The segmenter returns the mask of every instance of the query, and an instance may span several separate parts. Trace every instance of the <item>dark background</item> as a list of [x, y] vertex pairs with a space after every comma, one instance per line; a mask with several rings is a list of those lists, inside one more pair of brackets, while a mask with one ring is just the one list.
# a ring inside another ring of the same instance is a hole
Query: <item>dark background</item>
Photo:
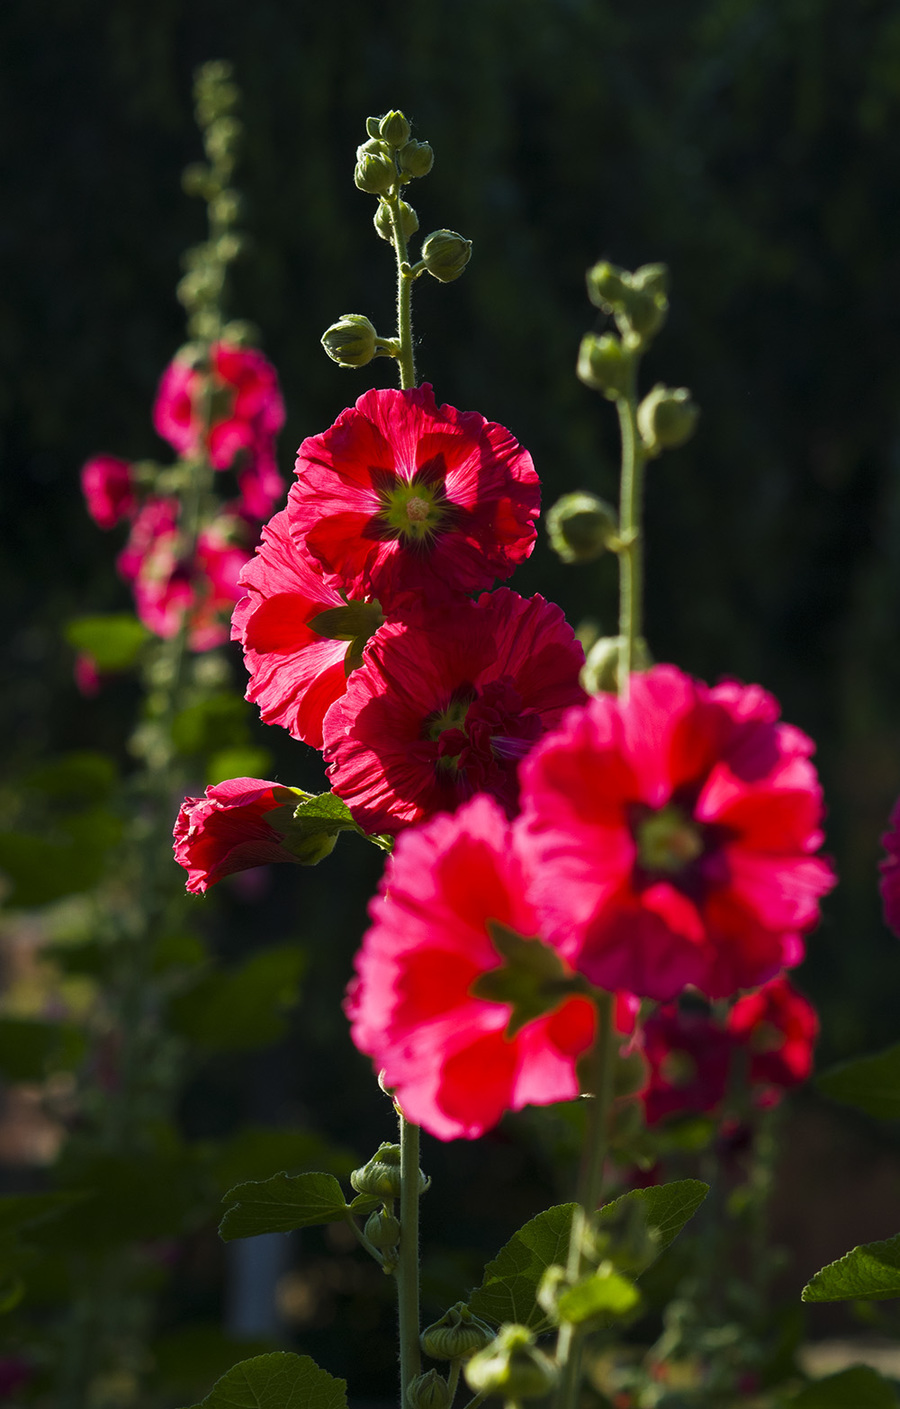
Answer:
[[[253, 243], [235, 276], [231, 312], [256, 321], [281, 378], [289, 413], [279, 457], [287, 475], [299, 440], [322, 429], [367, 386], [394, 384], [387, 360], [354, 374], [334, 367], [317, 346], [322, 330], [344, 310], [363, 312], [391, 332], [393, 289], [390, 251], [370, 227], [375, 202], [352, 186], [353, 156], [368, 114], [400, 106], [436, 152], [433, 174], [409, 189], [424, 232], [447, 225], [475, 241], [472, 263], [457, 284], [418, 283], [414, 313], [420, 373], [444, 400], [506, 424], [533, 453], [548, 505], [564, 490], [588, 486], [614, 498], [617, 455], [614, 410], [573, 377], [578, 338], [600, 321], [584, 296], [584, 269], [602, 255], [629, 267], [662, 259], [672, 270], [672, 315], [646, 363], [645, 378], [690, 386], [704, 413], [694, 442], [652, 465], [648, 477], [647, 633], [653, 653], [711, 681], [726, 673], [764, 684], [782, 699], [785, 717], [815, 736], [828, 805], [828, 846], [842, 874], [800, 979], [823, 1013], [822, 1061], [896, 1041], [900, 945], [882, 926], [877, 890], [878, 838], [900, 788], [900, 440], [900, 163], [900, 10], [875, 0], [487, 0], [456, 5], [256, 0], [251, 3], [10, 0], [0, 9], [0, 166], [0, 391], [3, 535], [0, 748], [11, 773], [49, 750], [124, 743], [137, 698], [123, 682], [89, 703], [76, 694], [60, 625], [77, 612], [128, 608], [113, 567], [117, 541], [94, 528], [81, 506], [77, 469], [91, 453], [165, 457], [149, 420], [157, 378], [185, 335], [174, 292], [181, 250], [203, 237], [203, 207], [180, 193], [180, 169], [202, 155], [189, 99], [193, 66], [212, 57], [234, 60], [247, 138], [237, 178]], [[279, 878], [260, 909], [234, 895], [225, 946], [256, 932], [284, 939], [297, 921], [318, 947], [297, 1042], [311, 1060], [295, 1099], [312, 1103], [331, 1133], [378, 1126], [371, 1106], [347, 1092], [345, 1082], [360, 1071], [336, 1008], [380, 863], [345, 840], [318, 872]], [[615, 627], [614, 565], [563, 569], [542, 541], [512, 586], [558, 599], [574, 623], [588, 613]], [[282, 781], [315, 787], [323, 775], [314, 752], [262, 727]], [[215, 1126], [217, 1102], [205, 1094], [190, 1119]], [[460, 1144], [452, 1168], [465, 1186], [472, 1154]], [[322, 1063], [335, 1042], [345, 1055]]]

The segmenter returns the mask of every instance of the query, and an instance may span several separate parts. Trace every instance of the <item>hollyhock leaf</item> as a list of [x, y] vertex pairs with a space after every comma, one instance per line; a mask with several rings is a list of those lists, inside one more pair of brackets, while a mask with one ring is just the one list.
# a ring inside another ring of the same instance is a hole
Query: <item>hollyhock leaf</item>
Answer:
[[91, 657], [99, 671], [113, 672], [127, 670], [135, 663], [145, 642], [150, 638], [150, 631], [134, 616], [127, 613], [87, 616], [71, 620], [64, 628], [65, 639], [75, 650]]
[[822, 1268], [803, 1289], [802, 1301], [819, 1302], [853, 1299], [876, 1300], [900, 1297], [900, 1233], [889, 1239], [858, 1246], [836, 1261]]
[[219, 1227], [219, 1233], [224, 1241], [276, 1232], [286, 1233], [300, 1228], [340, 1221], [348, 1215], [348, 1205], [337, 1179], [331, 1174], [314, 1172], [291, 1176], [281, 1172], [266, 1180], [242, 1183], [229, 1190], [224, 1198], [227, 1208]]
[[173, 999], [169, 1009], [171, 1024], [176, 1032], [210, 1051], [241, 1051], [269, 1045], [283, 1036], [287, 1029], [284, 1012], [294, 1006], [298, 998], [298, 984], [306, 962], [304, 952], [293, 945], [270, 948], [228, 971], [205, 976], [189, 990]]
[[815, 1083], [825, 1095], [841, 1103], [851, 1105], [879, 1119], [900, 1119], [900, 1043], [879, 1054], [849, 1061], [817, 1076]]
[[346, 1382], [335, 1378], [316, 1364], [311, 1357], [278, 1351], [247, 1359], [235, 1366], [224, 1375], [202, 1401], [190, 1409], [346, 1409]]
[[598, 1227], [601, 1231], [608, 1225], [627, 1227], [631, 1210], [639, 1207], [644, 1213], [645, 1227], [650, 1236], [636, 1255], [629, 1259], [627, 1248], [615, 1250], [610, 1254], [617, 1265], [633, 1276], [640, 1275], [668, 1247], [699, 1208], [709, 1192], [709, 1186], [700, 1180], [686, 1179], [655, 1186], [632, 1190], [605, 1205], [598, 1214]]
[[536, 1299], [537, 1289], [547, 1266], [566, 1263], [574, 1204], [568, 1203], [550, 1208], [525, 1224], [487, 1265], [482, 1283], [469, 1299], [469, 1309], [475, 1314], [497, 1325], [507, 1322], [519, 1323], [540, 1334], [553, 1324]]
[[606, 1324], [611, 1319], [629, 1315], [640, 1303], [640, 1294], [636, 1286], [609, 1266], [604, 1266], [591, 1275], [582, 1279], [563, 1293], [556, 1304], [556, 1314], [558, 1321], [579, 1324], [599, 1318]]
[[850, 1409], [897, 1409], [897, 1396], [892, 1384], [870, 1366], [856, 1365], [805, 1386], [797, 1396], [787, 1401], [786, 1409]]

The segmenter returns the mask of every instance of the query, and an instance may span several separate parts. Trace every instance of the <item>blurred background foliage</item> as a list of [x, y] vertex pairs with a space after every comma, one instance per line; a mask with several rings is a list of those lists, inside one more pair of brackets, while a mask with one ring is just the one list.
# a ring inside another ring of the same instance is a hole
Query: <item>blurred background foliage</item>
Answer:
[[[352, 186], [353, 156], [368, 114], [401, 107], [437, 153], [433, 174], [411, 192], [423, 230], [449, 225], [475, 242], [467, 273], [446, 290], [424, 279], [415, 296], [420, 372], [441, 399], [507, 424], [534, 455], [547, 505], [568, 488], [615, 494], [617, 451], [613, 410], [573, 377], [579, 336], [597, 322], [584, 294], [584, 269], [601, 256], [629, 267], [662, 259], [672, 272], [671, 319], [648, 359], [647, 377], [690, 386], [704, 413], [696, 439], [649, 470], [647, 631], [652, 652], [710, 680], [731, 673], [774, 690], [788, 719], [816, 737], [828, 805], [828, 844], [842, 877], [800, 979], [822, 1011], [824, 1061], [895, 1040], [900, 949], [882, 926], [876, 888], [878, 838], [900, 786], [900, 320], [899, 11], [889, 0], [494, 0], [468, 5], [260, 0], [242, 7], [178, 0], [137, 7], [128, 0], [11, 0], [0, 9], [0, 160], [6, 179], [0, 222], [0, 407], [3, 469], [0, 581], [7, 638], [0, 664], [0, 748], [7, 780], [30, 776], [47, 755], [101, 749], [123, 768], [139, 692], [123, 677], [86, 702], [76, 693], [64, 625], [78, 613], [128, 609], [111, 542], [86, 517], [77, 480], [80, 463], [101, 450], [138, 460], [161, 452], [148, 415], [159, 375], [184, 336], [174, 289], [182, 250], [202, 237], [202, 210], [180, 193], [180, 170], [200, 154], [190, 100], [192, 68], [211, 56], [234, 60], [247, 134], [239, 174], [251, 247], [235, 273], [234, 313], [254, 320], [281, 378], [289, 414], [279, 456], [287, 474], [295, 447], [371, 385], [393, 385], [395, 368], [384, 359], [357, 373], [338, 370], [318, 349], [319, 334], [342, 310], [360, 311], [391, 332], [391, 251], [371, 230], [372, 201]], [[216, 951], [238, 965], [267, 943], [304, 942], [303, 1000], [282, 1047], [197, 1060], [179, 1114], [190, 1139], [233, 1136], [243, 1118], [283, 1126], [306, 1121], [359, 1154], [388, 1134], [382, 1100], [362, 1083], [337, 1004], [380, 867], [379, 855], [346, 837], [323, 867], [230, 886], [220, 907], [197, 901]], [[608, 632], [615, 619], [615, 565], [562, 568], [543, 542], [511, 585], [559, 600], [573, 622], [593, 615]], [[457, 1211], [459, 1245], [482, 1242], [493, 1214], [509, 1229], [535, 1209], [535, 1168], [522, 1185], [521, 1155], [500, 1135], [490, 1142], [494, 1190]], [[278, 779], [319, 792], [324, 781], [319, 756], [249, 713], [236, 746], [268, 747]], [[442, 1152], [431, 1143], [429, 1173], [446, 1168], [457, 1190], [468, 1189], [480, 1156], [465, 1144]], [[428, 1274], [453, 1297], [477, 1274], [448, 1254]], [[182, 998], [183, 1034], [202, 1043], [202, 1021]], [[331, 1273], [328, 1295], [353, 1302], [359, 1287]], [[181, 1284], [185, 1299], [209, 1297], [201, 1273]]]

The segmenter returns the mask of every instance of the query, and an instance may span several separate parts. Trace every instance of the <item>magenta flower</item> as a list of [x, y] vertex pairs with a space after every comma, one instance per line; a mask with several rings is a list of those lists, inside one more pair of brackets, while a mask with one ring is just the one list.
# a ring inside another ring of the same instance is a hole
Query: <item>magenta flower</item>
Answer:
[[531, 553], [536, 535], [533, 522], [539, 511], [539, 484], [530, 456], [508, 431], [476, 414], [436, 405], [432, 388], [427, 384], [412, 390], [375, 389], [366, 393], [325, 432], [303, 441], [296, 460], [297, 481], [287, 500], [293, 533], [343, 590], [355, 598], [378, 597], [389, 616], [394, 595], [403, 591], [474, 591], [507, 576]]
[[548, 934], [568, 960], [598, 985], [666, 1001], [691, 983], [713, 998], [759, 984], [803, 957], [803, 936], [818, 920], [820, 898], [835, 884], [832, 869], [816, 852], [821, 844], [821, 790], [809, 758], [814, 746], [802, 732], [778, 722], [778, 703], [758, 687], [726, 682], [711, 688], [668, 665], [634, 676], [627, 704], [605, 694], [570, 712], [522, 766], [522, 809], [534, 882], [533, 899]]
[[900, 938], [900, 799], [890, 815], [889, 830], [880, 838], [887, 854], [878, 867], [881, 873], [880, 888], [885, 924]]
[[298, 856], [283, 844], [294, 808], [304, 795], [275, 783], [253, 778], [237, 778], [207, 788], [205, 798], [186, 798], [180, 809], [174, 828], [174, 858], [188, 872], [187, 891], [200, 894], [226, 876], [249, 868], [272, 863], [289, 862], [297, 864]]
[[476, 796], [453, 817], [441, 816], [401, 836], [370, 912], [373, 923], [363, 940], [347, 1005], [354, 1043], [373, 1060], [409, 1118], [440, 1139], [476, 1138], [493, 1126], [505, 1111], [571, 1099], [579, 1093], [576, 1061], [592, 1045], [596, 1023], [595, 1007], [586, 997], [562, 995], [536, 1002], [533, 1016], [519, 1026], [513, 1022], [513, 1003], [486, 995], [503, 992], [503, 973], [508, 961], [498, 944], [509, 930], [519, 942], [533, 940], [538, 932], [536, 916], [525, 899], [525, 882], [515, 836], [494, 799]]
[[346, 693], [332, 705], [324, 719], [324, 751], [334, 791], [346, 801], [357, 822], [368, 832], [394, 831], [453, 808], [476, 792], [491, 792], [511, 815], [518, 801], [517, 764], [540, 736], [558, 722], [564, 710], [585, 697], [577, 680], [584, 655], [560, 609], [537, 595], [528, 601], [506, 588], [481, 595], [477, 602], [447, 596], [411, 609], [408, 621], [389, 621], [371, 636], [360, 667], [348, 679]]
[[[219, 342], [212, 345], [210, 352], [210, 390], [206, 391], [204, 374], [193, 365], [190, 347], [177, 355], [162, 376], [153, 410], [154, 429], [182, 456], [189, 457], [205, 452], [217, 470], [253, 465], [259, 456], [271, 458], [271, 442], [284, 424], [285, 413], [275, 370], [260, 351]], [[207, 416], [210, 430], [206, 436]]]
[[649, 1067], [648, 1082], [641, 1095], [648, 1124], [655, 1124], [669, 1115], [711, 1113], [717, 1109], [726, 1096], [734, 1044], [728, 1032], [708, 1014], [684, 1011], [673, 1002], [658, 1008], [645, 1022], [643, 1034], [643, 1052]]
[[728, 1015], [726, 1027], [733, 1040], [749, 1050], [749, 1083], [757, 1090], [755, 1098], [758, 1104], [772, 1106], [780, 1100], [782, 1091], [806, 1081], [812, 1072], [815, 1043], [819, 1032], [819, 1021], [814, 1006], [791, 985], [784, 975], [779, 975], [762, 986], [758, 991], [739, 997]]
[[81, 471], [81, 486], [89, 514], [101, 529], [107, 530], [134, 513], [137, 502], [133, 473], [129, 462], [110, 455], [98, 455], [87, 461]]

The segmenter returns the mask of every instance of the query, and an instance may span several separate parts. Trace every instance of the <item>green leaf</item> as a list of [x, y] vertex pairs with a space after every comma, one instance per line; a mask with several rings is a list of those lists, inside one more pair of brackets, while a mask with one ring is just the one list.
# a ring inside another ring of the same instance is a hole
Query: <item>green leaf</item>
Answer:
[[243, 747], [231, 747], [216, 752], [209, 759], [206, 770], [206, 783], [211, 786], [228, 780], [240, 777], [263, 779], [267, 778], [272, 764], [272, 754], [267, 748], [247, 745]]
[[348, 1207], [340, 1185], [333, 1175], [322, 1173], [307, 1173], [294, 1176], [280, 1173], [267, 1180], [239, 1184], [224, 1196], [228, 1206], [219, 1228], [220, 1235], [224, 1241], [275, 1232], [289, 1232], [304, 1227], [340, 1221], [346, 1217]]
[[234, 748], [243, 748], [249, 741], [249, 715], [247, 705], [240, 695], [233, 692], [220, 693], [187, 708], [177, 714], [172, 724], [172, 740], [177, 750], [186, 755], [215, 753]]
[[0, 1197], [0, 1236], [4, 1238], [58, 1217], [67, 1211], [74, 1205], [82, 1202], [85, 1197], [82, 1193], [61, 1192], [53, 1193], [6, 1196]]
[[608, 1267], [580, 1280], [560, 1296], [557, 1305], [557, 1316], [560, 1321], [580, 1324], [599, 1316], [606, 1318], [624, 1316], [633, 1311], [640, 1301], [640, 1294], [633, 1282]]
[[20, 1018], [0, 1018], [0, 1073], [7, 1080], [15, 1082], [43, 1080], [52, 1071], [72, 1070], [79, 1065], [87, 1046], [85, 1035], [75, 1025]]
[[225, 1374], [202, 1401], [190, 1409], [346, 1409], [346, 1382], [335, 1378], [319, 1367], [310, 1357], [284, 1352], [273, 1352], [243, 1361]]
[[312, 796], [298, 804], [294, 811], [294, 826], [291, 833], [298, 832], [302, 836], [313, 836], [323, 834], [335, 836], [343, 830], [359, 830], [346, 803], [333, 793], [328, 792], [320, 795]]
[[897, 1396], [890, 1383], [875, 1370], [866, 1366], [858, 1365], [824, 1378], [804, 1387], [797, 1396], [788, 1402], [789, 1409], [897, 1409]]
[[70, 621], [65, 628], [65, 639], [75, 650], [93, 657], [99, 671], [124, 671], [133, 665], [150, 633], [133, 615], [125, 613], [88, 616]]
[[175, 997], [170, 1004], [170, 1023], [180, 1035], [211, 1051], [240, 1051], [268, 1045], [281, 1038], [288, 1029], [284, 1013], [297, 1002], [299, 980], [305, 964], [305, 954], [295, 944], [269, 948], [228, 971], [207, 975], [186, 992]]
[[634, 1277], [650, 1266], [671, 1243], [702, 1204], [709, 1191], [709, 1185], [694, 1179], [687, 1179], [630, 1191], [605, 1205], [600, 1212], [597, 1224], [601, 1230], [610, 1225], [622, 1225], [626, 1230], [631, 1211], [639, 1209], [643, 1211], [645, 1228], [651, 1235], [650, 1243], [636, 1250], [633, 1258], [629, 1260], [627, 1246], [620, 1251], [613, 1245], [610, 1255], [620, 1268]]
[[477, 1315], [498, 1325], [504, 1322], [517, 1322], [537, 1331], [548, 1329], [552, 1322], [536, 1300], [537, 1287], [547, 1267], [555, 1263], [566, 1263], [574, 1204], [568, 1203], [550, 1208], [529, 1221], [516, 1233], [487, 1266], [482, 1284], [469, 1299], [469, 1307]]
[[829, 1070], [816, 1078], [816, 1084], [825, 1095], [839, 1102], [853, 1106], [881, 1119], [900, 1119], [900, 1043], [879, 1054], [849, 1061]]
[[850, 1299], [877, 1300], [900, 1297], [900, 1233], [889, 1239], [858, 1246], [839, 1259], [818, 1271], [803, 1289], [802, 1300], [808, 1302], [820, 1302]]

